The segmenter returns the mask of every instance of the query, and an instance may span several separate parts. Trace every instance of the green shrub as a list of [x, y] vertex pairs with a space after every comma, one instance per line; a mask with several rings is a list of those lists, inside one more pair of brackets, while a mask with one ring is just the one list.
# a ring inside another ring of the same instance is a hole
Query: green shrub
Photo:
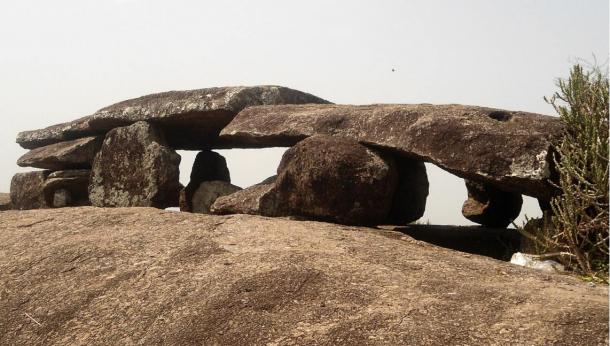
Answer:
[[559, 79], [557, 83], [559, 91], [545, 100], [553, 106], [566, 126], [565, 135], [554, 145], [557, 152], [555, 162], [558, 178], [554, 183], [562, 192], [551, 201], [552, 213], [549, 218], [541, 223], [541, 230], [535, 234], [538, 252], [554, 252], [559, 260], [569, 268], [587, 276], [608, 282], [608, 182], [608, 146], [609, 86], [607, 73], [598, 68], [585, 69], [577, 64], [571, 70], [568, 80]]

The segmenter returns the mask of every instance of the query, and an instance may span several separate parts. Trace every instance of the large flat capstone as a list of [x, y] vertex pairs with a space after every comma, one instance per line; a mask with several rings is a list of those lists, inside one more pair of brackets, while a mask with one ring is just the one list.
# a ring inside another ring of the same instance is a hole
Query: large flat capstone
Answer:
[[553, 191], [547, 180], [550, 176], [551, 163], [548, 157], [552, 139], [563, 131], [563, 127], [558, 118], [530, 113], [472, 106], [416, 104], [412, 105], [372, 105], [364, 106], [342, 105], [287, 105], [250, 107], [239, 113], [220, 135], [220, 146], [234, 148], [250, 148], [280, 146], [292, 146], [304, 138], [318, 134], [347, 137], [368, 145], [389, 150], [405, 156], [430, 162], [460, 177], [494, 185], [504, 190], [548, 200]]
[[214, 142], [222, 128], [228, 124], [238, 112], [249, 106], [258, 105], [323, 103], [329, 102], [313, 95], [281, 86], [255, 86], [249, 87], [239, 86], [237, 87], [219, 87], [182, 91], [172, 91], [148, 95], [120, 102], [101, 109], [89, 116], [70, 122], [51, 126], [43, 129], [18, 133], [17, 141], [23, 148], [31, 149], [55, 143], [93, 135], [103, 134], [114, 128], [129, 125], [139, 121], [145, 121], [161, 123], [169, 144], [175, 149], [208, 149]]

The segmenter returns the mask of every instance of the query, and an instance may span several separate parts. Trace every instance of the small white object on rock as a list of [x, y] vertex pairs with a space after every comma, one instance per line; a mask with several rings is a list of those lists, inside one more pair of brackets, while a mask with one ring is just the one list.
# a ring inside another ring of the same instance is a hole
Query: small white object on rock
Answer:
[[543, 260], [539, 259], [539, 256], [517, 252], [513, 254], [511, 258], [510, 263], [526, 267], [544, 271], [549, 272], [561, 272], [565, 270], [564, 266], [556, 261], [550, 260]]

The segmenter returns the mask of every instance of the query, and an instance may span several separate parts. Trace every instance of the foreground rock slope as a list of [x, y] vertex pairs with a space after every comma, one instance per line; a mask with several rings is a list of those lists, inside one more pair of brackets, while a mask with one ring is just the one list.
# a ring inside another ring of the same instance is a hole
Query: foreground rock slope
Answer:
[[396, 232], [312, 222], [301, 222], [244, 215], [218, 216], [168, 212], [150, 208], [108, 209], [86, 207], [74, 208], [0, 212], [0, 344], [14, 345], [165, 344], [238, 345], [395, 345], [484, 344], [507, 345], [600, 345], [608, 343], [608, 287], [592, 287], [572, 277], [541, 273], [482, 257], [451, 251], [422, 243]]

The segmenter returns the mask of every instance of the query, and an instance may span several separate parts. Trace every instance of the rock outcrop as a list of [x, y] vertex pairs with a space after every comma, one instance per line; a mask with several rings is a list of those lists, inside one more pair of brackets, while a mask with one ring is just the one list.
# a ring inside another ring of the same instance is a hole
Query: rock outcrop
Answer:
[[395, 156], [394, 160], [396, 164], [398, 175], [398, 184], [393, 199], [392, 205], [388, 219], [389, 223], [397, 225], [404, 225], [417, 220], [423, 216], [425, 211], [427, 197], [429, 193], [429, 186], [425, 164], [420, 161]]
[[81, 206], [90, 205], [88, 194], [88, 189], [91, 170], [67, 170], [65, 171], [57, 171], [48, 175], [43, 187], [43, 193], [47, 205], [51, 207], [58, 208], [70, 206]]
[[170, 146], [175, 149], [206, 149], [212, 147], [221, 129], [229, 123], [238, 112], [249, 106], [258, 105], [285, 104], [330, 103], [310, 94], [279, 86], [265, 86], [241, 87], [221, 87], [182, 91], [173, 91], [153, 94], [120, 102], [101, 109], [92, 115], [69, 122], [48, 127], [44, 129], [19, 133], [17, 141], [23, 148], [30, 149], [87, 136], [103, 134], [114, 128], [126, 126], [140, 121], [157, 122], [163, 129]]
[[186, 212], [191, 212], [193, 209], [193, 196], [202, 183], [206, 181], [223, 181], [229, 183], [231, 182], [230, 173], [227, 166], [225, 158], [221, 155], [215, 152], [209, 150], [205, 150], [198, 153], [193, 164], [190, 176], [190, 180], [186, 187], [180, 191], [180, 210]]
[[49, 206], [45, 200], [43, 190], [46, 179], [50, 172], [48, 171], [31, 171], [33, 172], [19, 173], [14, 175], [11, 181], [10, 195], [13, 208], [19, 210], [35, 209], [48, 208]]
[[572, 276], [543, 273], [484, 257], [449, 250], [423, 243], [397, 232], [245, 215], [221, 216], [169, 212], [150, 208], [121, 208], [107, 209], [83, 207], [29, 211], [8, 211], [0, 213], [0, 245], [0, 340], [7, 345], [58, 345], [69, 344], [96, 345], [158, 344], [171, 345], [466, 345], [606, 345], [608, 340], [608, 287], [601, 285], [594, 287]]
[[266, 179], [262, 182], [231, 194], [223, 197], [219, 197], [213, 204], [210, 209], [211, 213], [220, 215], [239, 214], [245, 214], [267, 216], [272, 217], [281, 216], [275, 190], [275, 182], [277, 175]]
[[379, 105], [361, 106], [339, 105], [294, 105], [249, 107], [243, 111], [222, 131], [220, 140], [224, 146], [248, 148], [278, 146], [290, 146], [307, 137], [318, 134], [336, 135], [353, 139], [362, 143], [433, 163], [458, 176], [475, 181], [492, 184], [503, 190], [545, 199], [555, 191], [547, 182], [550, 164], [548, 157], [551, 138], [560, 134], [564, 128], [558, 118], [523, 112], [508, 111], [474, 106], [421, 104], [417, 105]]
[[0, 193], [0, 211], [12, 210], [12, 205], [9, 193]]
[[275, 183], [278, 205], [285, 214], [355, 225], [373, 225], [382, 223], [387, 220], [398, 180], [395, 162], [391, 157], [381, 155], [351, 139], [327, 136], [313, 136], [302, 141], [285, 152], [278, 168], [278, 176]]
[[503, 228], [507, 226], [519, 216], [523, 202], [522, 195], [500, 190], [490, 185], [482, 184], [466, 180], [465, 182], [468, 193], [468, 198], [464, 203], [462, 209], [462, 213], [464, 217], [473, 222], [486, 226]]
[[101, 145], [102, 141], [102, 137], [87, 137], [79, 139], [57, 143], [34, 149], [25, 154], [17, 160], [17, 165], [24, 167], [33, 167], [52, 170], [58, 170], [75, 169], [90, 168], [93, 160]]
[[243, 190], [240, 187], [233, 185], [225, 181], [214, 180], [212, 181], [205, 181], [200, 184], [193, 194], [191, 202], [192, 204], [192, 212], [197, 213], [210, 214], [210, 208], [215, 201], [220, 197], [229, 195], [241, 190]]
[[152, 124], [145, 122], [138, 122], [132, 125], [115, 129], [108, 133], [99, 152], [94, 160], [89, 189], [89, 197], [92, 205], [100, 207], [108, 206], [115, 207], [151, 207], [164, 208], [178, 205], [178, 198], [181, 187], [179, 183], [179, 165], [181, 158], [175, 151], [168, 147], [162, 135]]

